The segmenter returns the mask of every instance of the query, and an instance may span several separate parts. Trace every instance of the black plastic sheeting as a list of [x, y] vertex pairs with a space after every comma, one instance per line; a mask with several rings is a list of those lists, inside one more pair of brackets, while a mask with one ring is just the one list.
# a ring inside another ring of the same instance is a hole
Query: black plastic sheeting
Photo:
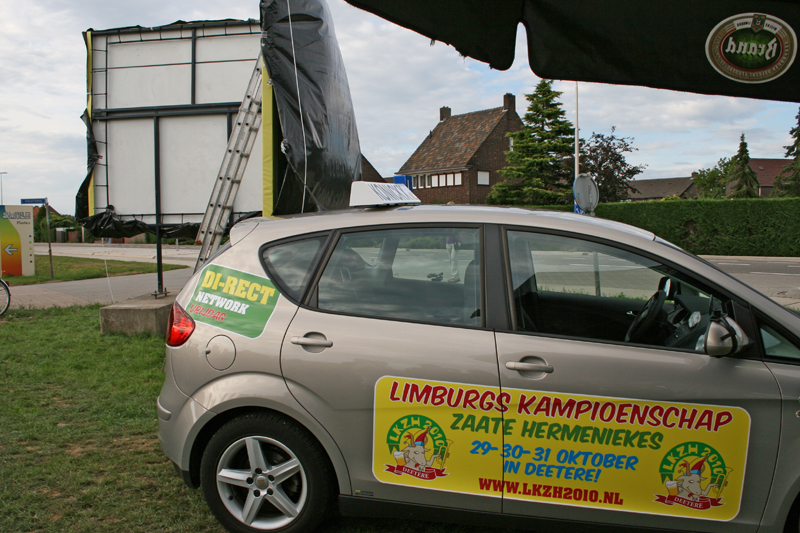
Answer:
[[288, 162], [289, 170], [276, 179], [274, 215], [344, 208], [348, 206], [351, 181], [361, 180], [361, 156], [355, 117], [345, 68], [335, 35], [330, 12], [325, 0], [261, 0], [262, 51], [273, 88], [283, 137], [280, 147]]
[[[78, 220], [82, 225], [96, 237], [108, 237], [112, 238], [131, 237], [144, 233], [157, 234], [156, 226], [137, 220], [123, 220], [111, 210], [109, 210]], [[198, 233], [199, 223], [187, 223], [185, 224], [160, 225], [160, 234], [161, 238], [171, 238], [194, 239]]]
[[80, 222], [89, 216], [89, 188], [91, 185], [92, 174], [97, 163], [100, 158], [95, 137], [93, 131], [91, 120], [89, 117], [88, 109], [81, 115], [81, 119], [86, 126], [87, 130], [86, 139], [87, 137], [87, 174], [78, 191], [76, 198], [75, 217]]

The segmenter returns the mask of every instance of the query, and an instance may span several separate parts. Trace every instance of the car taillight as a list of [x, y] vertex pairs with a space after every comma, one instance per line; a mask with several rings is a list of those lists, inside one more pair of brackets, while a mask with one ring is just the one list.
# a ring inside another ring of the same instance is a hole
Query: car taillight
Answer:
[[195, 328], [195, 322], [187, 312], [176, 302], [174, 302], [170, 312], [167, 328], [166, 345], [175, 347], [180, 346], [188, 340]]

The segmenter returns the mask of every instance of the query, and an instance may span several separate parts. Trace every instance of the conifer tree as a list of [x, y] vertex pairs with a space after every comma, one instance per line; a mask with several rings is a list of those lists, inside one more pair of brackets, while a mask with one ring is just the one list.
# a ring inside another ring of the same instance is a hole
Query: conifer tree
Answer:
[[756, 173], [750, 166], [750, 160], [749, 153], [744, 133], [741, 134], [738, 153], [733, 157], [729, 178], [731, 182], [735, 182], [730, 195], [731, 198], [756, 198], [760, 197], [758, 190], [759, 185]]
[[537, 86], [533, 94], [527, 94], [526, 98], [529, 102], [528, 111], [523, 118], [523, 129], [507, 134], [513, 141], [512, 150], [506, 153], [508, 166], [500, 171], [506, 180], [495, 185], [487, 200], [487, 204], [545, 205], [572, 202], [571, 184], [574, 173], [571, 164], [574, 147], [574, 127], [565, 117], [561, 102], [557, 100], [562, 93], [552, 89], [552, 80], [542, 80]]
[[791, 145], [783, 147], [786, 149], [786, 157], [790, 157], [794, 159], [790, 164], [786, 166], [781, 174], [777, 176], [774, 185], [772, 196], [779, 196], [800, 197], [800, 110], [797, 115], [797, 125], [789, 131], [793, 140]]
[[771, 192], [770, 197], [774, 198], [789, 197], [788, 185], [784, 182], [785, 176], [784, 174], [779, 174], [773, 182], [773, 187]]

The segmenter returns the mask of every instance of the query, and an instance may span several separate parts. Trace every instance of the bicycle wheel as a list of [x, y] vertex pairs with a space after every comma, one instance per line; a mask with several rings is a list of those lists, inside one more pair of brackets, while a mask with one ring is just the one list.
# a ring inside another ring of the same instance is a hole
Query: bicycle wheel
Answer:
[[0, 280], [0, 317], [6, 312], [9, 307], [10, 303], [10, 291], [8, 285], [2, 280]]

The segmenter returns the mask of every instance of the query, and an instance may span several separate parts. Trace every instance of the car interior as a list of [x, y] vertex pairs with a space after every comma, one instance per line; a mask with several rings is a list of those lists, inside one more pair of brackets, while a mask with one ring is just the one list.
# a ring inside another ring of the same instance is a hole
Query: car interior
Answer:
[[[509, 231], [509, 255], [516, 327], [518, 331], [594, 340], [641, 344], [697, 350], [713, 311], [732, 312], [730, 302], [699, 288], [673, 269], [627, 252], [591, 242], [557, 236]], [[537, 275], [537, 262], [545, 271]]]
[[[480, 307], [480, 257], [476, 246], [478, 230], [442, 230], [432, 228], [412, 231], [397, 230], [342, 236], [326, 266], [318, 285], [317, 301], [320, 309], [354, 314], [437, 323], [477, 326], [481, 324]], [[450, 277], [450, 265], [445, 247], [445, 238], [455, 232], [460, 233], [463, 243], [457, 253], [459, 266], [457, 279]]]

